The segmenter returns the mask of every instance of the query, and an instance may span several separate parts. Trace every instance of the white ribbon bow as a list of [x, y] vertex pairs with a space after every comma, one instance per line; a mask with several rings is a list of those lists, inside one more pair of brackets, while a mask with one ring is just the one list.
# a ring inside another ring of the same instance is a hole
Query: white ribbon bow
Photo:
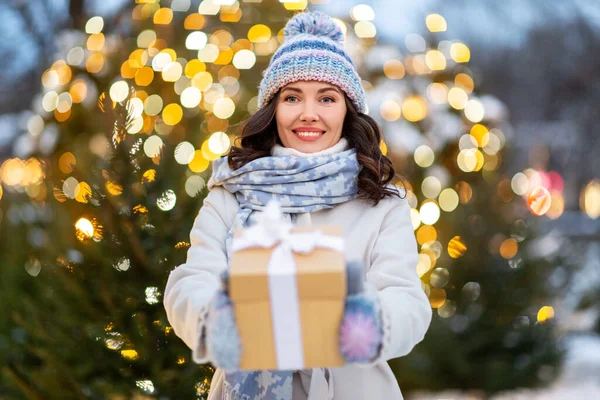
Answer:
[[291, 232], [292, 224], [283, 217], [279, 204], [272, 200], [267, 205], [263, 213], [259, 215], [257, 223], [243, 231], [242, 235], [234, 237], [232, 244], [232, 252], [257, 247], [269, 248], [275, 246], [271, 255], [267, 271], [269, 286], [269, 295], [275, 344], [277, 364], [277, 370], [296, 370], [304, 368], [304, 361], [300, 312], [296, 275], [296, 265], [292, 253], [309, 253], [317, 247], [331, 249], [339, 252], [343, 252], [343, 238], [326, 235], [320, 231], [296, 233]]

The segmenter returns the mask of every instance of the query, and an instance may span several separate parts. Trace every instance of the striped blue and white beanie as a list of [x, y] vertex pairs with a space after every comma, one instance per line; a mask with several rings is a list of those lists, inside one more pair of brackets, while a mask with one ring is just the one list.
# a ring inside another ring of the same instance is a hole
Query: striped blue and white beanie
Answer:
[[339, 26], [327, 15], [318, 11], [297, 14], [284, 26], [284, 41], [273, 56], [268, 67], [262, 72], [263, 78], [259, 86], [258, 105], [259, 109], [265, 106], [278, 90], [289, 83], [301, 80], [315, 80], [328, 82], [342, 88], [359, 112], [366, 114], [368, 109], [362, 84], [354, 63], [344, 49], [343, 44], [343, 33]]

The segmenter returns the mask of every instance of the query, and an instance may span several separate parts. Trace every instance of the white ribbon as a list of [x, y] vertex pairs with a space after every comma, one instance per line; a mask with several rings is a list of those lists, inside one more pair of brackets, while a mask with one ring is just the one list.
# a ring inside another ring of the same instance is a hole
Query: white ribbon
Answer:
[[276, 245], [271, 255], [267, 271], [269, 286], [269, 296], [271, 311], [277, 363], [277, 370], [296, 370], [304, 368], [304, 362], [300, 310], [296, 276], [296, 264], [292, 253], [309, 253], [316, 248], [324, 248], [343, 252], [343, 239], [339, 237], [326, 235], [320, 231], [304, 232], [300, 233], [291, 232], [292, 224], [282, 218], [281, 211], [277, 203], [269, 202], [265, 211], [259, 218], [258, 223], [244, 230], [240, 236], [236, 236], [232, 242], [232, 252], [258, 247], [269, 248]]

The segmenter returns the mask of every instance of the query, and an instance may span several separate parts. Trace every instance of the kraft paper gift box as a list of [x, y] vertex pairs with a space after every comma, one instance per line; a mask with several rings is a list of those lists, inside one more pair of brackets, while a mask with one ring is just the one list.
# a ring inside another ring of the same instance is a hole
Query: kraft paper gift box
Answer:
[[[312, 235], [316, 246], [307, 253], [295, 252], [279, 242], [267, 247], [251, 246], [232, 252], [229, 275], [229, 293], [233, 304], [242, 347], [240, 370], [292, 370], [322, 367], [338, 367], [344, 364], [339, 345], [339, 328], [343, 316], [345, 296], [347, 291], [345, 261], [341, 247], [343, 243], [342, 226], [327, 226], [293, 227], [288, 231], [301, 243], [301, 247], [307, 245], [302, 235]], [[329, 239], [336, 243], [339, 251], [320, 246], [325, 242]], [[239, 240], [248, 229], [235, 232], [234, 242]], [[256, 233], [246, 232], [248, 236], [256, 238]]]

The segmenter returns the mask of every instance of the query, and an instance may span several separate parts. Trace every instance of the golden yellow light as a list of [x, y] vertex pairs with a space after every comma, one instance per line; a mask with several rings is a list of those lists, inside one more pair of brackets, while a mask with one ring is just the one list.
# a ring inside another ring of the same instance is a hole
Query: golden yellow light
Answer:
[[468, 96], [466, 92], [462, 89], [457, 87], [450, 88], [448, 95], [448, 102], [450, 106], [458, 110], [462, 110], [466, 107], [468, 100]]
[[142, 179], [142, 183], [149, 183], [154, 181], [155, 180], [156, 172], [154, 169], [149, 169], [144, 172]]
[[457, 164], [460, 169], [465, 172], [474, 172], [477, 165], [477, 160], [476, 151], [473, 149], [465, 149], [460, 151], [457, 157]]
[[203, 28], [205, 23], [205, 18], [203, 15], [196, 13], [192, 13], [187, 16], [184, 21], [184, 29], [189, 30], [199, 30]]
[[150, 67], [145, 67], [141, 68], [136, 72], [135, 77], [135, 81], [138, 86], [147, 86], [153, 81], [154, 77], [154, 70]]
[[476, 141], [478, 146], [483, 148], [489, 141], [488, 128], [484, 125], [480, 124], [476, 124], [471, 127], [470, 134]]
[[114, 196], [118, 196], [122, 194], [123, 190], [123, 189], [122, 185], [121, 185], [115, 181], [110, 180], [112, 181], [108, 181], [105, 183], [105, 187], [108, 193]]
[[305, 10], [308, 4], [308, 0], [284, 0], [283, 2], [282, 0], [285, 9], [287, 10], [294, 11], [300, 11]]
[[385, 62], [383, 67], [383, 71], [387, 78], [392, 79], [402, 79], [405, 75], [406, 71], [404, 65], [400, 60], [394, 59], [390, 59]]
[[72, 172], [73, 170], [73, 166], [76, 165], [76, 159], [74, 155], [70, 152], [64, 152], [59, 159], [59, 168], [63, 173], [67, 174]]
[[178, 124], [181, 120], [183, 116], [183, 111], [180, 105], [176, 103], [171, 103], [164, 108], [162, 112], [162, 116], [163, 120], [167, 125], [172, 126]]
[[75, 224], [76, 232], [79, 239], [80, 236], [86, 239], [92, 238], [94, 235], [94, 227], [91, 221], [85, 218], [80, 218]]
[[56, 72], [58, 76], [58, 80], [59, 84], [64, 85], [68, 84], [72, 77], [72, 73], [71, 68], [67, 65], [65, 64], [63, 60], [60, 60], [60, 65], [56, 65]]
[[191, 80], [191, 85], [197, 88], [201, 91], [203, 92], [209, 89], [213, 82], [213, 78], [211, 74], [208, 72], [205, 71], [197, 73]]
[[467, 246], [465, 244], [462, 240], [460, 236], [455, 236], [449, 241], [448, 246], [448, 253], [451, 257], [456, 259], [462, 257], [467, 250]]
[[134, 67], [134, 63], [133, 61], [128, 59], [129, 60], [125, 60], [121, 66], [120, 72], [122, 77], [126, 79], [129, 79], [134, 78], [138, 70], [138, 68]]
[[417, 230], [416, 237], [417, 241], [420, 245], [437, 240], [437, 233], [436, 229], [432, 226], [428, 225], [423, 225]]
[[88, 203], [89, 198], [92, 196], [92, 190], [90, 186], [90, 185], [85, 182], [79, 182], [78, 187], [76, 190], [77, 194], [75, 198], [75, 200], [81, 203]]
[[455, 185], [455, 189], [459, 195], [459, 199], [461, 204], [465, 204], [469, 202], [471, 200], [472, 196], [472, 188], [467, 182], [461, 181]]
[[220, 157], [222, 155], [211, 151], [209, 146], [209, 142], [210, 141], [206, 140], [202, 143], [201, 148], [201, 150], [203, 158], [209, 161], [213, 161]]
[[69, 118], [71, 114], [71, 110], [70, 108], [64, 113], [62, 113], [57, 109], [54, 110], [54, 115], [55, 119], [59, 122], [63, 122], [69, 119]]
[[104, 65], [104, 58], [102, 54], [98, 53], [94, 53], [89, 56], [86, 61], [86, 70], [91, 73], [97, 73], [101, 71]]
[[272, 35], [271, 30], [267, 25], [261, 24], [253, 25], [248, 32], [247, 36], [250, 41], [254, 43], [264, 43], [268, 42]]
[[503, 241], [500, 246], [499, 251], [500, 255], [505, 259], [510, 259], [514, 257], [517, 253], [518, 251], [518, 245], [515, 239], [511, 238], [508, 238]]
[[193, 59], [188, 62], [185, 67], [185, 75], [189, 78], [193, 78], [194, 76], [200, 72], [206, 71], [206, 64], [203, 62], [197, 59]]
[[446, 292], [444, 289], [440, 288], [432, 288], [430, 292], [429, 299], [431, 307], [435, 309], [438, 308], [442, 307], [446, 301]]
[[451, 56], [455, 62], [460, 63], [464, 63], [469, 62], [470, 58], [470, 50], [465, 44], [461, 43], [454, 43], [451, 45], [450, 52]]
[[460, 73], [455, 76], [454, 83], [456, 87], [458, 87], [462, 88], [466, 93], [470, 93], [473, 92], [474, 88], [474, 82], [472, 77], [464, 73]]
[[402, 107], [402, 113], [405, 119], [412, 122], [416, 122], [424, 119], [427, 115], [427, 106], [424, 100], [419, 96], [411, 96], [404, 101]]
[[385, 100], [380, 107], [380, 111], [381, 115], [385, 120], [390, 121], [394, 121], [398, 120], [401, 116], [402, 109], [400, 105], [396, 101], [392, 100]]
[[600, 181], [596, 179], [593, 179], [585, 186], [581, 192], [579, 201], [581, 210], [590, 218], [594, 220], [600, 216]]
[[233, 58], [233, 51], [232, 49], [228, 47], [229, 48], [219, 50], [219, 54], [217, 58], [214, 62], [217, 65], [226, 65], [230, 63]]
[[548, 321], [554, 318], [555, 315], [553, 307], [549, 306], [544, 306], [538, 311], [537, 318], [538, 322], [541, 323]]
[[420, 217], [422, 222], [427, 225], [431, 225], [435, 224], [438, 220], [440, 216], [440, 210], [436, 201], [425, 201], [422, 205], [419, 211]]
[[447, 30], [447, 24], [445, 18], [438, 14], [429, 14], [426, 18], [426, 25], [429, 31], [434, 32], [443, 32]]
[[105, 43], [105, 39], [104, 34], [100, 33], [96, 34], [94, 34], [89, 36], [87, 40], [86, 45], [87, 49], [91, 51], [101, 51]]
[[198, 173], [204, 172], [208, 167], [210, 162], [206, 159], [205, 159], [201, 150], [197, 150], [194, 152], [194, 156], [192, 160], [188, 165], [189, 169], [193, 172]]
[[565, 203], [564, 196], [560, 192], [553, 190], [551, 193], [551, 205], [549, 209], [545, 215], [554, 220], [558, 219], [562, 215], [564, 211]]
[[428, 85], [427, 92], [429, 98], [433, 103], [438, 104], [446, 104], [448, 96], [448, 88], [445, 84], [441, 83], [432, 83]]
[[446, 59], [444, 55], [441, 51], [437, 50], [428, 50], [425, 56], [425, 60], [426, 64], [430, 69], [434, 71], [439, 70], [444, 70], [446, 67]]
[[358, 21], [354, 26], [354, 30], [357, 37], [362, 38], [372, 38], [376, 36], [377, 32], [376, 27], [371, 21], [364, 20], [362, 21]]
[[121, 354], [122, 357], [129, 360], [135, 360], [139, 358], [137, 351], [133, 350], [134, 349], [130, 349], [128, 350], [121, 350], [120, 354]]
[[379, 146], [381, 151], [383, 155], [387, 155], [388, 151], [388, 149], [387, 145], [384, 140], [381, 140]]
[[170, 24], [173, 18], [173, 13], [172, 9], [167, 7], [163, 7], [156, 11], [153, 17], [153, 20], [154, 24], [161, 25], [165, 25]]
[[141, 68], [147, 64], [149, 56], [147, 51], [142, 49], [138, 49], [136, 50], [135, 50], [130, 54], [128, 59], [130, 60], [131, 64], [130, 64], [132, 68]]

